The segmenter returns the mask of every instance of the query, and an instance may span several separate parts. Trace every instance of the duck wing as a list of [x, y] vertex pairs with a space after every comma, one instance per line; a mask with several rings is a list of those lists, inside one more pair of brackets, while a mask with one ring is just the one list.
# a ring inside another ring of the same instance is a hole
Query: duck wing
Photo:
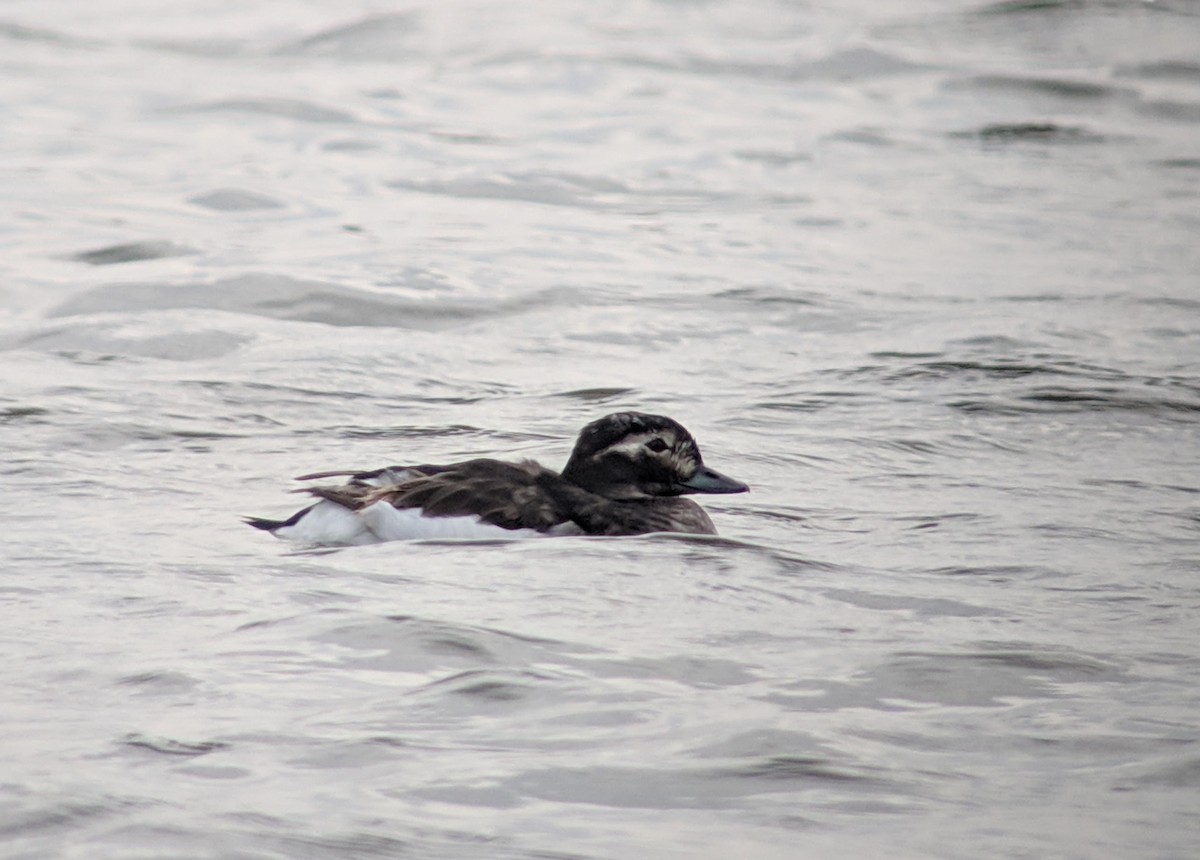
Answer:
[[320, 480], [335, 477], [347, 477], [350, 484], [359, 484], [376, 488], [395, 485], [411, 480], [451, 470], [454, 466], [425, 465], [405, 466], [395, 465], [369, 471], [353, 470], [330, 470], [298, 476], [293, 480], [302, 481]]
[[[368, 473], [352, 473], [350, 482], [339, 486], [309, 488], [306, 492], [354, 511], [362, 510], [378, 502], [385, 502], [398, 509], [419, 509], [422, 516], [436, 518], [473, 516], [485, 523], [509, 530], [528, 529], [544, 532], [572, 520], [560, 494], [554, 491], [554, 485], [564, 483], [557, 474], [532, 461], [513, 463], [489, 459], [478, 459], [448, 466], [393, 467]], [[331, 476], [337, 473], [319, 473], [315, 478]]]

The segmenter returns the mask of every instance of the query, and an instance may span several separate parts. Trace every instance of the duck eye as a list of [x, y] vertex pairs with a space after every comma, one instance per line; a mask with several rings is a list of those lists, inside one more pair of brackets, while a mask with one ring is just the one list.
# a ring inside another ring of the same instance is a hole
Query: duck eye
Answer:
[[669, 447], [665, 441], [660, 438], [655, 438], [646, 443], [646, 448], [653, 452], [659, 453], [665, 451]]

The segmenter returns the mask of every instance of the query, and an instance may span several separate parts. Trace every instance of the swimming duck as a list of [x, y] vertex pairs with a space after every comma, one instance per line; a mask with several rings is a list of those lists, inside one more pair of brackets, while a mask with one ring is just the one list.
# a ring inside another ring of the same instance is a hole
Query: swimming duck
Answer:
[[693, 436], [681, 425], [668, 417], [632, 412], [610, 414], [584, 427], [561, 474], [530, 460], [513, 463], [491, 459], [476, 459], [449, 465], [394, 466], [367, 472], [330, 471], [301, 476], [298, 481], [348, 476], [348, 482], [335, 486], [314, 486], [303, 490], [320, 500], [285, 520], [246, 518], [248, 524], [283, 539], [323, 545], [353, 545], [419, 538], [483, 538], [549, 535], [635, 535], [656, 532], [717, 534], [705, 510], [683, 494], [747, 492], [749, 486], [705, 466]]

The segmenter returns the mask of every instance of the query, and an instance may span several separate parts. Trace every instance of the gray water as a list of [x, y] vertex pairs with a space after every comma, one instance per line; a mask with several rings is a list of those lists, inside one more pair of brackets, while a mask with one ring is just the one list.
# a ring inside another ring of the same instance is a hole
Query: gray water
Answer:
[[[1192, 858], [1200, 839], [1200, 6], [1183, 1], [932, 2], [259, 2], [14, 0], [0, 7], [0, 596], [0, 855], [6, 858]], [[669, 414], [690, 427], [711, 465], [752, 485], [752, 494], [705, 500], [722, 536], [386, 545], [299, 552], [237, 521], [294, 511], [293, 474], [488, 455], [563, 463], [580, 425], [628, 407]]]

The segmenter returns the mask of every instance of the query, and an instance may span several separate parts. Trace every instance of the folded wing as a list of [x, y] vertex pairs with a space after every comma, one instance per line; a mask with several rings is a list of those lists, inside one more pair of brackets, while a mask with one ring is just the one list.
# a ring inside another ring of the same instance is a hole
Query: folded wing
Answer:
[[[395, 467], [370, 473], [357, 473], [344, 485], [311, 487], [306, 492], [352, 511], [364, 511], [374, 505], [384, 503], [398, 510], [411, 510], [428, 519], [473, 517], [482, 523], [508, 530], [532, 529], [544, 533], [571, 520], [551, 485], [562, 480], [555, 474], [531, 461], [512, 463], [488, 459], [477, 459], [450, 466]], [[336, 473], [322, 473], [314, 477], [331, 476]]]

